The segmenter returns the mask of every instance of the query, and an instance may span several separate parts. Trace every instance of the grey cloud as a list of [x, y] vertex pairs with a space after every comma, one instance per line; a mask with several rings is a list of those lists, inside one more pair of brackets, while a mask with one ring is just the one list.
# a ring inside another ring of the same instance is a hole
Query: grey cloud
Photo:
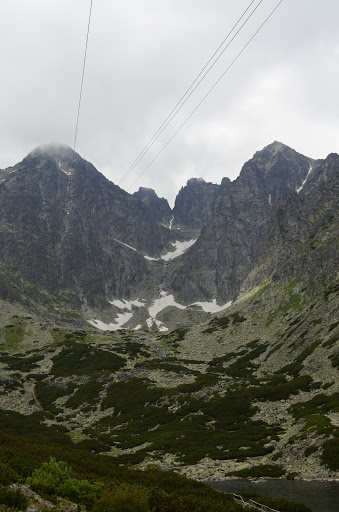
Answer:
[[[178, 190], [191, 176], [202, 176], [207, 181], [219, 182], [226, 175], [233, 179], [239, 174], [242, 165], [257, 150], [277, 139], [312, 157], [320, 158], [332, 151], [338, 151], [338, 135], [339, 35], [337, 29], [339, 5], [335, 0], [298, 0], [294, 2], [283, 2], [275, 14], [190, 121], [130, 191], [142, 186], [155, 188], [158, 194], [172, 200]], [[93, 163], [112, 181], [118, 182], [250, 1], [207, 0], [128, 0], [115, 2], [94, 0], [92, 20], [78, 137], [77, 151]], [[73, 139], [89, 4], [83, 0], [48, 2], [44, 0], [18, 0], [14, 2], [3, 2], [0, 11], [0, 45], [6, 49], [2, 61], [0, 111], [0, 168], [14, 164], [36, 145], [55, 140], [72, 145]], [[277, 0], [267, 0], [222, 58], [202, 88], [185, 106], [182, 113], [154, 146], [145, 160], [122, 186], [128, 188], [231, 61], [269, 11], [277, 4]]]

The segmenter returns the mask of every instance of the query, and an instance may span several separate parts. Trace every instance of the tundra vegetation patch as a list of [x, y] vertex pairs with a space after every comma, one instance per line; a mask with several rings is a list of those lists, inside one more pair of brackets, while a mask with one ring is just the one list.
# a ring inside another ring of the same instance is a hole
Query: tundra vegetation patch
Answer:
[[205, 324], [177, 329], [167, 334], [132, 331], [98, 332], [94, 330], [71, 330], [56, 327], [49, 330], [45, 342], [40, 335], [36, 349], [31, 340], [39, 329], [33, 318], [16, 316], [2, 328], [0, 361], [1, 367], [0, 420], [1, 432], [34, 440], [38, 436], [46, 442], [107, 455], [116, 463], [135, 467], [172, 469], [198, 479], [234, 475], [246, 477], [279, 477], [292, 475], [306, 477], [331, 477], [339, 468], [338, 446], [339, 432], [338, 345], [339, 325], [333, 313], [338, 307], [337, 285], [329, 285], [321, 295], [300, 290], [299, 283], [295, 280], [284, 286], [265, 283], [254, 293], [243, 298]]

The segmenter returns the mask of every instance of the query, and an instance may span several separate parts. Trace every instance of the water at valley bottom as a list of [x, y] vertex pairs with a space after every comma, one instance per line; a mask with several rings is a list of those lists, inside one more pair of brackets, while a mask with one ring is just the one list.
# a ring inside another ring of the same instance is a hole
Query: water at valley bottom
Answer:
[[260, 480], [256, 481], [238, 480], [225, 480], [221, 481], [206, 481], [206, 483], [215, 489], [221, 491], [228, 493], [235, 493], [239, 494], [247, 492], [254, 492], [269, 496], [285, 498], [303, 503], [309, 507], [314, 512], [339, 512], [339, 481], [314, 481], [292, 480]]

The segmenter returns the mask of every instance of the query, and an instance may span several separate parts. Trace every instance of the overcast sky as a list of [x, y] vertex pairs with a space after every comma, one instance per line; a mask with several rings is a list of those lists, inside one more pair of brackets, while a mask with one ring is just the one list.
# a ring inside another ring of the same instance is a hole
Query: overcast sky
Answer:
[[[285, 0], [204, 102], [155, 162], [133, 186], [134, 181], [187, 117], [251, 37], [279, 0], [264, 0], [178, 115], [146, 156], [121, 186], [132, 193], [141, 186], [153, 188], [172, 203], [177, 191], [193, 176], [217, 183], [225, 176], [235, 179], [244, 163], [267, 144], [278, 140], [313, 158], [325, 158], [329, 152], [339, 152], [339, 0]], [[244, 11], [251, 0], [94, 0], [76, 150], [115, 183], [119, 181]], [[0, 4], [0, 168], [14, 165], [36, 146], [52, 141], [73, 144], [90, 0], [2, 0]], [[248, 13], [258, 4], [256, 0]]]

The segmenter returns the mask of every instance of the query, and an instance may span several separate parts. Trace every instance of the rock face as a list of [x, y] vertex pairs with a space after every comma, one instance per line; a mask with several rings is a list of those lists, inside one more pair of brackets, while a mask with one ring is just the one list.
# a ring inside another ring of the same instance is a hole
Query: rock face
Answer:
[[252, 269], [267, 241], [271, 216], [282, 199], [287, 199], [296, 193], [302, 186], [312, 164], [320, 171], [322, 167], [311, 160], [278, 142], [275, 142], [254, 155], [243, 167], [239, 177], [235, 181], [224, 188], [211, 219], [202, 230], [200, 237], [192, 248], [185, 253], [172, 271], [169, 278], [173, 290], [181, 300], [186, 301], [190, 297], [198, 300], [203, 295], [209, 300], [216, 297], [218, 301], [225, 302], [235, 298], [243, 281]]
[[266, 243], [257, 262], [255, 267], [243, 284], [244, 288], [252, 287], [261, 282], [269, 280], [284, 282], [292, 279], [298, 276], [299, 279], [310, 280], [317, 286], [327, 281], [335, 280], [339, 265], [339, 254], [337, 241], [339, 237], [338, 209], [339, 187], [339, 155], [330, 155], [327, 159], [318, 163], [314, 179], [317, 184], [314, 188], [308, 189], [309, 193], [295, 194], [288, 200], [282, 200], [278, 208], [274, 211], [270, 221], [270, 227]]
[[94, 301], [104, 297], [130, 295], [148, 271], [146, 262], [141, 253], [146, 252], [151, 255], [157, 254], [169, 240], [169, 231], [154, 220], [150, 211], [140, 200], [128, 194], [110, 182], [91, 165], [66, 146], [49, 145], [37, 149], [9, 171], [2, 173], [0, 187], [0, 261], [17, 266], [19, 275], [28, 281], [54, 292], [65, 289], [73, 289]]
[[172, 216], [172, 212], [167, 200], [163, 198], [159, 198], [153, 189], [146, 188], [140, 187], [138, 191], [133, 194], [133, 196], [140, 200], [147, 208], [150, 212], [152, 216], [157, 222], [164, 223], [169, 226]]
[[[254, 155], [243, 167], [239, 176], [233, 183], [226, 177], [219, 186], [200, 179], [191, 179], [179, 192], [172, 212], [165, 198], [159, 198], [153, 190], [142, 188], [132, 196], [109, 181], [68, 146], [51, 144], [37, 148], [18, 164], [0, 172], [0, 277], [2, 297], [20, 301], [24, 281], [56, 295], [70, 289], [76, 297], [73, 306], [78, 310], [88, 308], [103, 312], [112, 299], [129, 300], [144, 299], [145, 311], [126, 326], [133, 327], [147, 322], [147, 308], [152, 307], [156, 314], [149, 313], [153, 323], [166, 317], [171, 327], [193, 321], [197, 315], [191, 311], [183, 312], [186, 306], [196, 302], [212, 301], [224, 304], [233, 299], [248, 285], [267, 279], [285, 279], [297, 271], [301, 275], [314, 275], [317, 268], [326, 269], [320, 272], [334, 272], [335, 259], [326, 253], [326, 243], [314, 238], [312, 247], [309, 243], [323, 225], [327, 225], [337, 208], [337, 180], [339, 165], [339, 155], [331, 154], [327, 159], [315, 161], [278, 142], [274, 142]], [[161, 314], [159, 303], [170, 303], [172, 310]]]
[[201, 178], [198, 179], [194, 178], [188, 181], [186, 186], [181, 188], [176, 198], [173, 212], [175, 224], [184, 225], [190, 228], [199, 229], [206, 225], [211, 218], [217, 202], [219, 194], [218, 193], [221, 187], [212, 183], [207, 183]]

